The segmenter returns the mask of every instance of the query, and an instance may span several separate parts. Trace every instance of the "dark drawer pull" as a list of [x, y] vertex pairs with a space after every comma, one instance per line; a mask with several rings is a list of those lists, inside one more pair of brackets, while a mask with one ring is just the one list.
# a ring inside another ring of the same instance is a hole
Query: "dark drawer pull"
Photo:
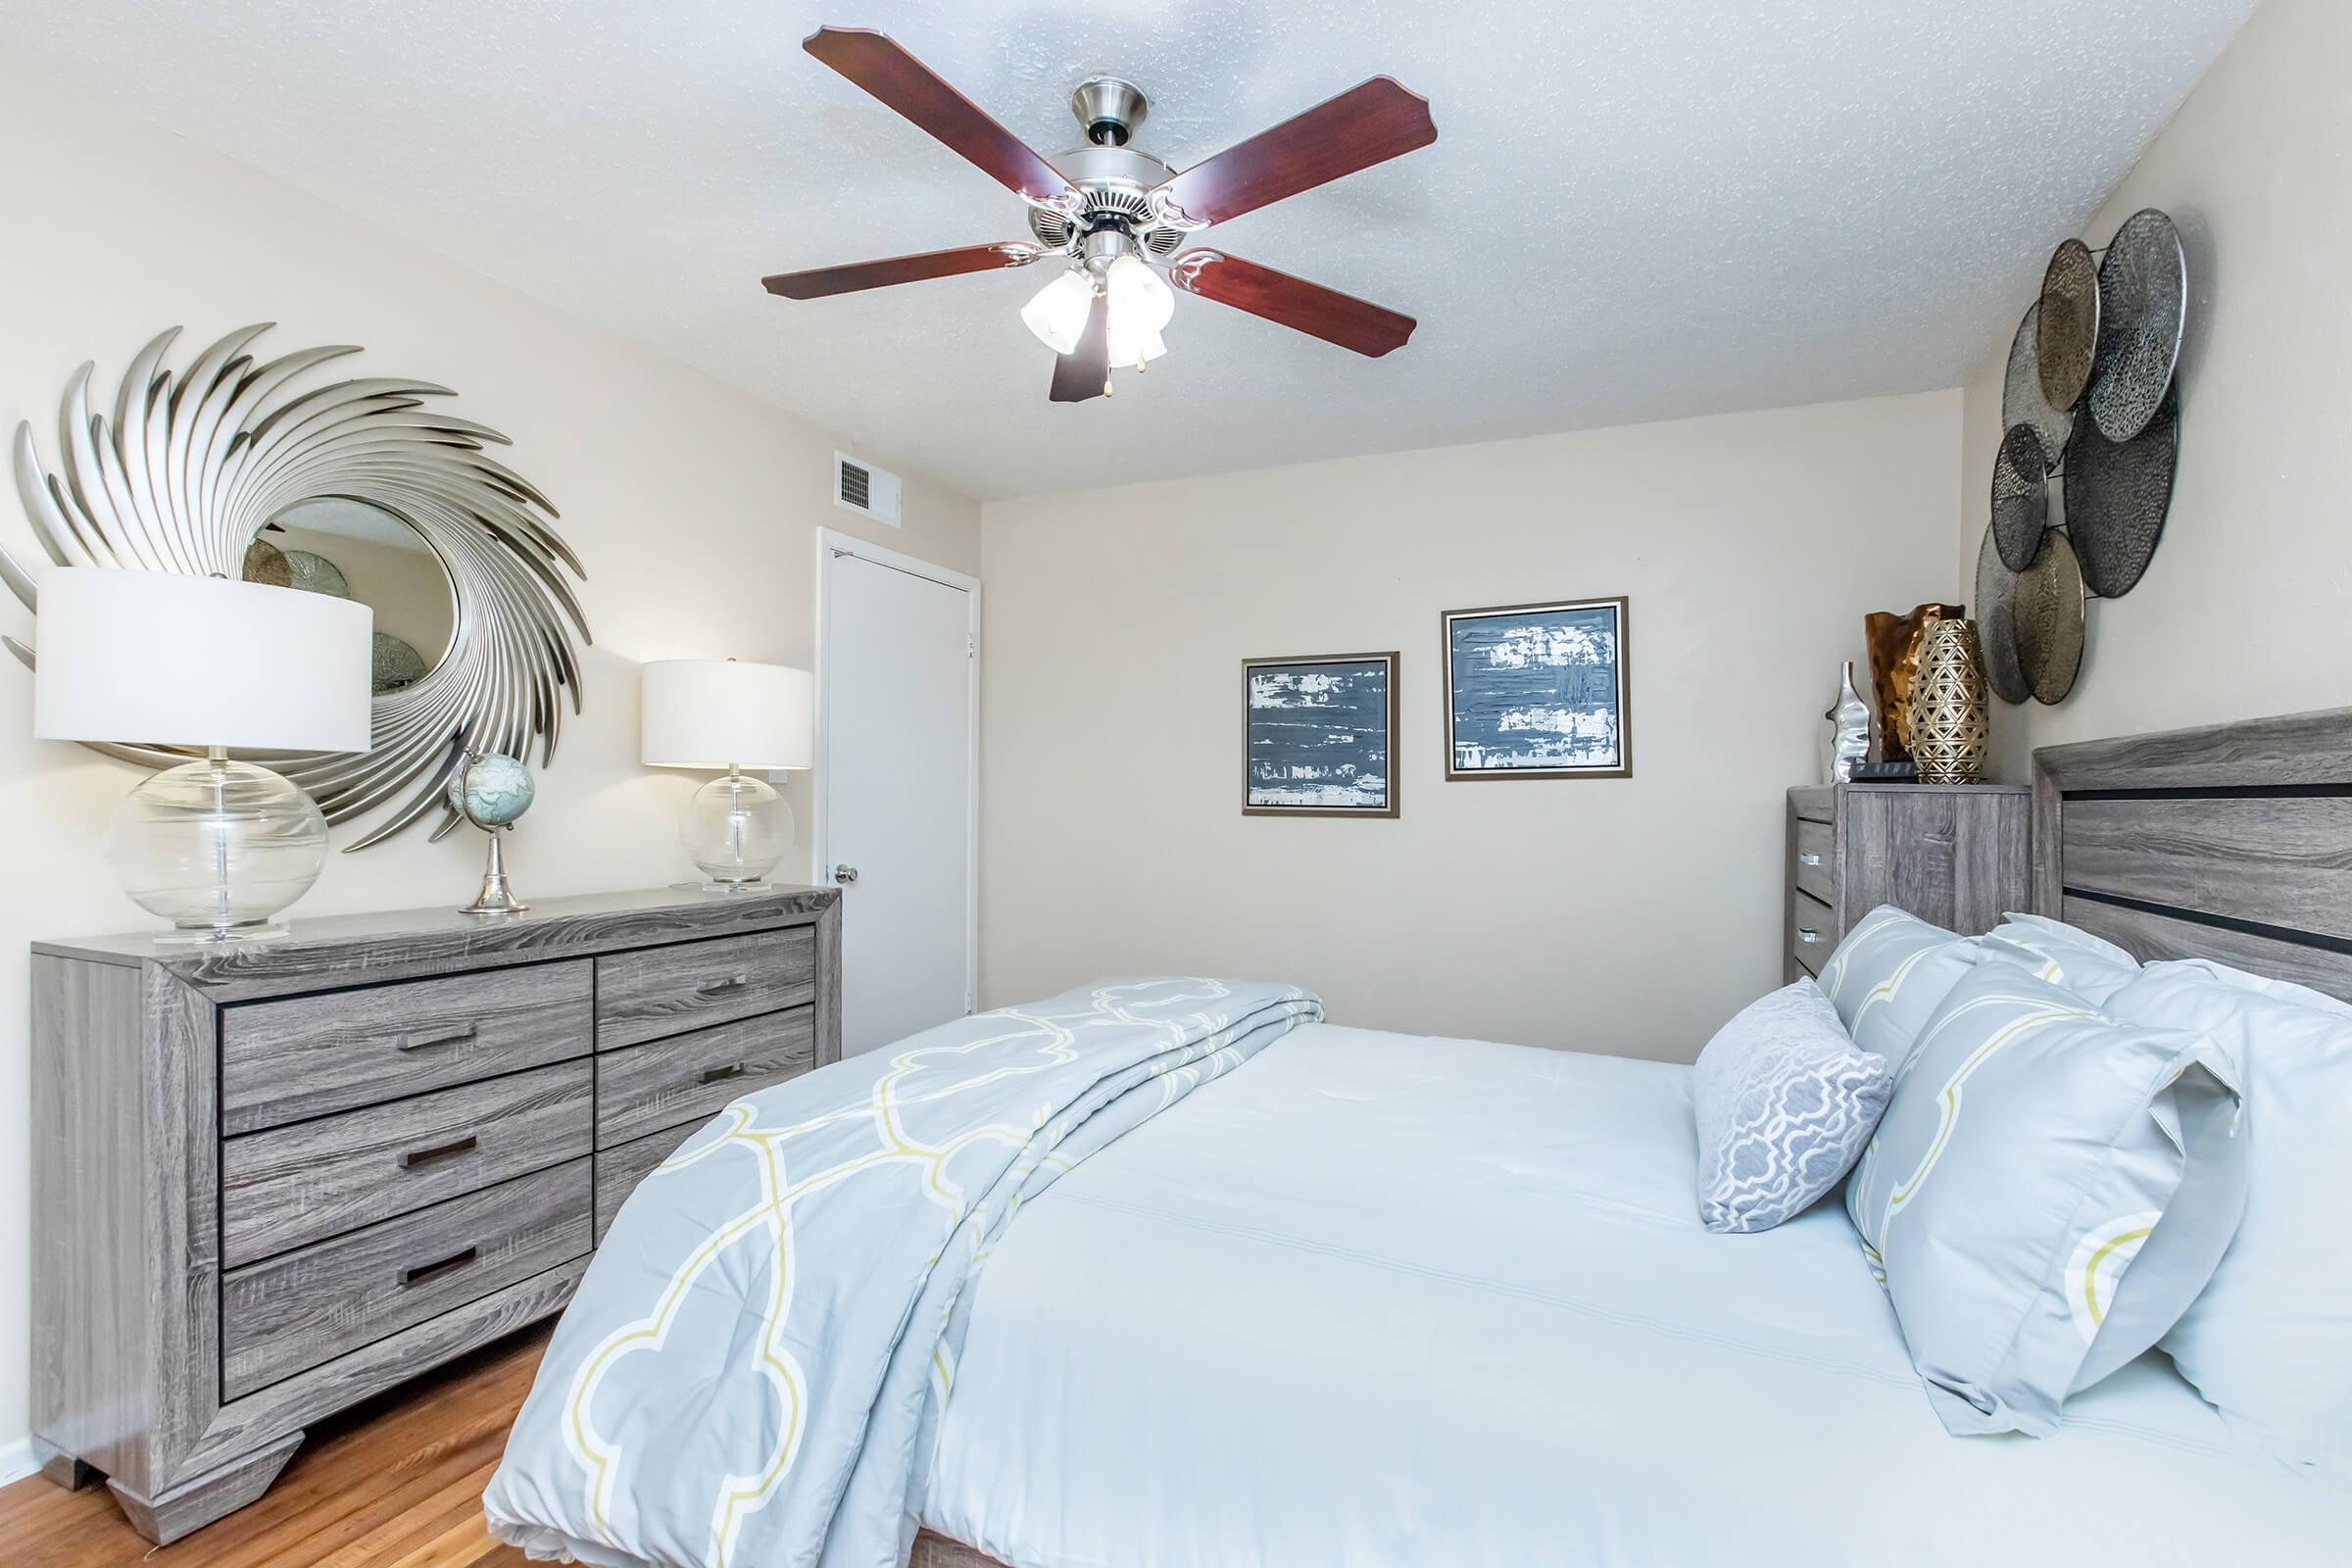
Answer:
[[739, 972], [725, 978], [706, 983], [697, 988], [697, 995], [704, 997], [717, 997], [748, 986], [751, 980], [747, 973]]
[[462, 1028], [438, 1035], [405, 1034], [396, 1039], [395, 1050], [405, 1053], [427, 1050], [447, 1046], [470, 1043], [477, 1039], [479, 1023], [469, 1023]]
[[477, 1246], [468, 1246], [461, 1250], [435, 1261], [404, 1268], [400, 1274], [400, 1282], [403, 1287], [424, 1284], [452, 1273], [476, 1259], [480, 1253]]
[[744, 1063], [735, 1063], [728, 1065], [704, 1069], [699, 1076], [700, 1083], [707, 1085], [740, 1077], [748, 1070]]
[[397, 1157], [400, 1168], [407, 1169], [472, 1151], [477, 1147], [477, 1136], [467, 1135], [449, 1143], [424, 1149], [404, 1152]]

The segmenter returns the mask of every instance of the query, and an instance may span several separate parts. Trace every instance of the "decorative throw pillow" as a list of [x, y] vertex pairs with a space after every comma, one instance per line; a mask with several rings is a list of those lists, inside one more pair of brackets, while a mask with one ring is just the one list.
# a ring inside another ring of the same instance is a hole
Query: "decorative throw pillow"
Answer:
[[2141, 967], [2129, 952], [2076, 927], [2038, 915], [2014, 912], [2004, 915], [2003, 923], [1979, 941], [1985, 956], [2022, 960], [2042, 977], [2098, 1005], [2105, 1005], [2109, 998], [2138, 975]]
[[1811, 979], [1802, 979], [1748, 1005], [1719, 1030], [1697, 1057], [1692, 1084], [1700, 1158], [1699, 1209], [1705, 1227], [1717, 1233], [1770, 1230], [1807, 1208], [1846, 1175], [1877, 1123], [1891, 1091], [1891, 1072], [1885, 1058], [1856, 1049], [1827, 999]]
[[2203, 1034], [2119, 1023], [2015, 964], [1988, 961], [1958, 982], [1930, 1020], [1847, 1191], [1847, 1207], [1872, 1266], [1889, 1292], [1911, 1354], [1937, 1414], [1953, 1434], [2053, 1431], [2065, 1398], [2138, 1356], [2171, 1328], [2210, 1279], [2245, 1205], [2248, 1139], [2238, 1135], [2239, 1091], [2235, 1061]]
[[2109, 1004], [2116, 1014], [2132, 1021], [2203, 1031], [2238, 1056], [2245, 1087], [2249, 1180], [2243, 1222], [2204, 1291], [2161, 1342], [2184, 1376], [2278, 1458], [2352, 1478], [2352, 1250], [2342, 1242], [2342, 1205], [2352, 1187], [2352, 1009], [2318, 993], [2203, 961], [2152, 963]]
[[1855, 1045], [1901, 1067], [1931, 1013], [1981, 956], [1977, 944], [1890, 906], [1880, 906], [1856, 923], [1820, 970], [1820, 984]]

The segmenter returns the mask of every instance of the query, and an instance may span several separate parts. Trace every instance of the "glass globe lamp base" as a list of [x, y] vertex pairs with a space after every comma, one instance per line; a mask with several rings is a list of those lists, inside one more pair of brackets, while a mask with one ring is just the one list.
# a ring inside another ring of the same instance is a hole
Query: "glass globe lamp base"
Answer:
[[705, 880], [695, 886], [708, 893], [734, 893], [760, 890], [793, 837], [794, 821], [788, 806], [767, 782], [733, 769], [705, 785], [691, 799], [680, 826], [680, 842]]
[[244, 941], [284, 935], [286, 927], [274, 917], [309, 891], [324, 862], [328, 827], [317, 804], [291, 781], [258, 764], [230, 760], [217, 750], [212, 756], [156, 773], [128, 794], [110, 818], [106, 847], [108, 862], [131, 899], [146, 910], [172, 922], [173, 931], [158, 940], [174, 943]]

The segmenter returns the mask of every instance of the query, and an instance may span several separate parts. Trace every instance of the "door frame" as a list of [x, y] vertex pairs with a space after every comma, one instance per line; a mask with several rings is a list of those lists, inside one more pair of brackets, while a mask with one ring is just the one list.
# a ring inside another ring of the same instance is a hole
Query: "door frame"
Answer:
[[846, 556], [966, 592], [968, 608], [966, 811], [965, 1012], [977, 1009], [980, 643], [982, 585], [977, 578], [822, 525], [815, 530], [816, 570], [813, 644], [815, 766], [810, 770], [811, 806], [809, 883], [831, 887], [828, 801], [831, 753], [828, 745], [830, 595], [835, 563]]

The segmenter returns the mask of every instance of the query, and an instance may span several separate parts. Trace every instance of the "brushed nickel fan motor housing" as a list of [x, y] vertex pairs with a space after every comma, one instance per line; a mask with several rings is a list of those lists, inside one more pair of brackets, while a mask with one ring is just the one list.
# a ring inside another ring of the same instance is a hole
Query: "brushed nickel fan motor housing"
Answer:
[[1142, 89], [1132, 82], [1115, 76], [1100, 76], [1083, 81], [1072, 93], [1068, 104], [1092, 145], [1125, 147], [1148, 114], [1148, 100]]
[[1158, 223], [1151, 213], [1146, 193], [1172, 177], [1175, 171], [1157, 158], [1129, 146], [1088, 145], [1054, 155], [1050, 162], [1086, 199], [1081, 219], [1075, 223], [1058, 213], [1032, 206], [1029, 213], [1030, 227], [1043, 246], [1076, 256], [1088, 231], [1114, 225], [1132, 234], [1147, 260], [1165, 261], [1185, 240], [1187, 231]]

